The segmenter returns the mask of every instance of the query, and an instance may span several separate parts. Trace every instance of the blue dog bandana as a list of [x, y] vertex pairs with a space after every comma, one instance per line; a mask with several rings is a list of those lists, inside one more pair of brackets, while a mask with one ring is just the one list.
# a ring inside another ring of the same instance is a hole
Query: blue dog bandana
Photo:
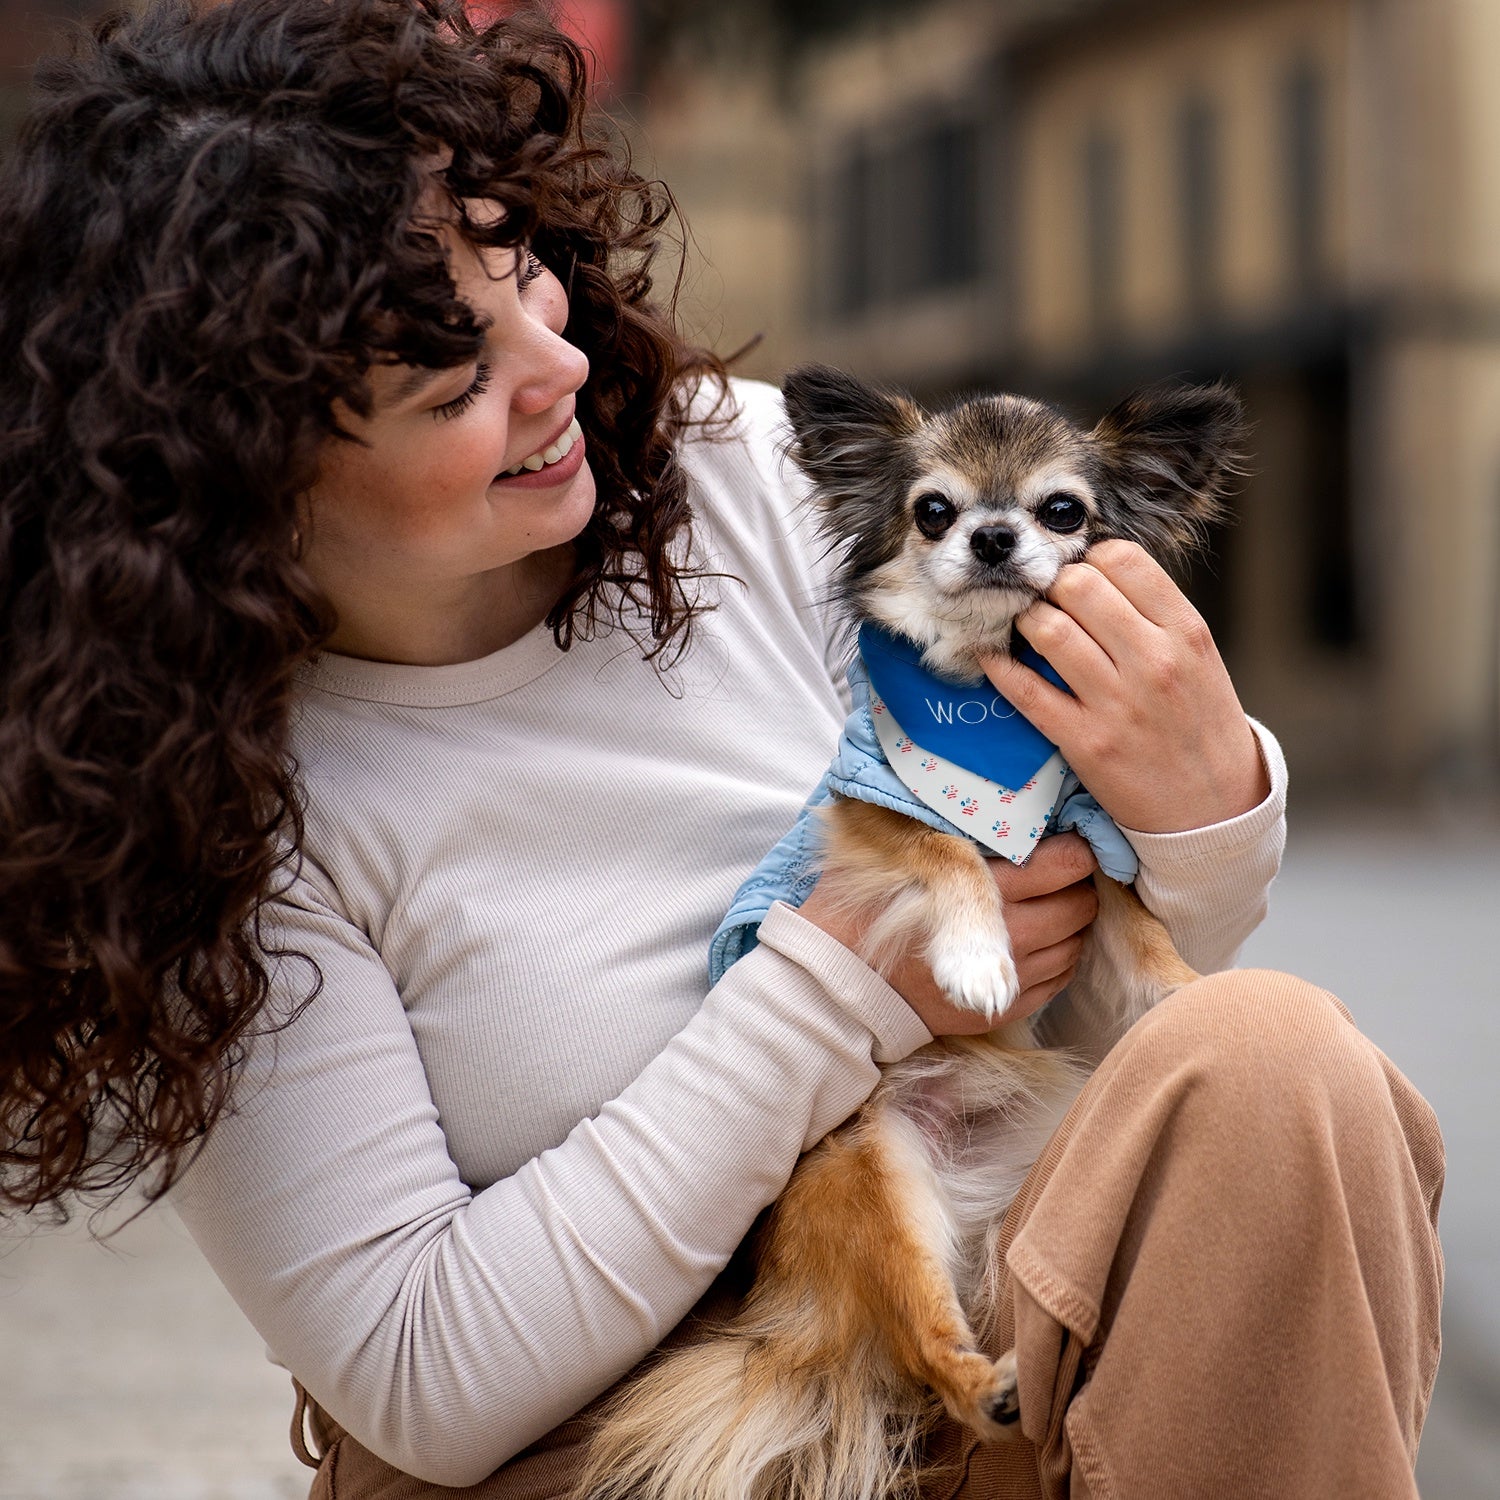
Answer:
[[[859, 649], [875, 692], [918, 748], [1007, 788], [1018, 789], [1031, 781], [1057, 748], [984, 679], [964, 681], [941, 677], [922, 664], [922, 650], [914, 642], [867, 622], [859, 630]], [[1066, 691], [1068, 687], [1058, 673], [1029, 646], [1022, 645], [1015, 658]]]

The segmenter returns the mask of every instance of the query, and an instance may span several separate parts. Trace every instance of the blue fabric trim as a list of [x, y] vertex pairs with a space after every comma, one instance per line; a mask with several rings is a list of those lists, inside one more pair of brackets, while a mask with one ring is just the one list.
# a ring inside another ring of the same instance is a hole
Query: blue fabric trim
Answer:
[[[859, 650], [874, 689], [905, 731], [920, 748], [1010, 789], [1024, 786], [1058, 748], [983, 677], [966, 681], [942, 677], [923, 664], [922, 649], [907, 638], [867, 622], [859, 630]], [[1064, 690], [1068, 688], [1058, 672], [1023, 642], [1016, 658]]]
[[[821, 869], [817, 810], [839, 795], [892, 808], [939, 830], [968, 838], [968, 834], [915, 797], [883, 758], [870, 709], [871, 683], [864, 663], [857, 655], [847, 674], [853, 703], [830, 768], [808, 799], [792, 828], [768, 853], [737, 892], [709, 947], [709, 982], [714, 985], [734, 962], [756, 947], [758, 927], [777, 900], [799, 908], [815, 886]], [[1120, 830], [1070, 771], [1047, 832], [1076, 831], [1090, 843], [1104, 873], [1123, 884], [1132, 883], [1139, 869], [1136, 855]], [[979, 846], [988, 857], [993, 852]]]

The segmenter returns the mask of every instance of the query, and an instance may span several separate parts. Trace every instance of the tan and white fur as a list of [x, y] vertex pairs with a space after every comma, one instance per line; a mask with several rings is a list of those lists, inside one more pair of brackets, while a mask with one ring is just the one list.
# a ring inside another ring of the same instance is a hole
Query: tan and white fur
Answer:
[[[996, 1235], [1011, 1199], [1095, 1061], [1150, 1006], [1196, 976], [1133, 891], [1096, 874], [1099, 908], [1075, 981], [1036, 1018], [1005, 1021], [1020, 990], [996, 885], [976, 845], [879, 806], [838, 799], [825, 813], [823, 874], [866, 926], [862, 956], [879, 970], [916, 946], [950, 999], [997, 1022], [988, 1035], [937, 1040], [889, 1069], [859, 1112], [805, 1155], [758, 1234], [755, 1282], [737, 1317], [702, 1341], [664, 1355], [613, 1402], [595, 1439], [580, 1494], [599, 1500], [873, 1500], [913, 1491], [923, 1437], [942, 1410], [987, 1440], [1018, 1430], [1015, 1352], [994, 1361], [980, 1351], [996, 1308]], [[925, 663], [947, 676], [980, 677], [980, 658], [1010, 650], [1012, 620], [1098, 539], [1126, 536], [1168, 561], [1192, 545], [1218, 509], [1244, 429], [1239, 401], [1223, 386], [1163, 388], [1129, 399], [1087, 433], [1046, 405], [1014, 396], [979, 397], [936, 415], [829, 369], [797, 370], [785, 385], [793, 455], [811, 481], [828, 538], [839, 550], [839, 590], [852, 620], [873, 619], [923, 646]]]

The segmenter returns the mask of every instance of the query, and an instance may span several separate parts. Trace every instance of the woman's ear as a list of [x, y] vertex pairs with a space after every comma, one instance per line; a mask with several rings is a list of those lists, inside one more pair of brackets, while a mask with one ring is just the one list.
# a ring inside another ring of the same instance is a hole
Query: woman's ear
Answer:
[[1200, 543], [1206, 526], [1222, 516], [1229, 483], [1242, 472], [1242, 448], [1249, 431], [1241, 400], [1226, 384], [1164, 385], [1130, 396], [1101, 420], [1089, 437], [1099, 464], [1107, 522], [1114, 533], [1139, 542], [1164, 561]]

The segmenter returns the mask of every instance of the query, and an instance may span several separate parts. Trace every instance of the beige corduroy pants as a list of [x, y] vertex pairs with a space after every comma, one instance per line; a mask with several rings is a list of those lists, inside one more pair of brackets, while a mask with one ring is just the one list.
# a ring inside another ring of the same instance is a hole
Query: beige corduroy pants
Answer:
[[[923, 1500], [1250, 1500], [1373, 1500], [1416, 1496], [1412, 1465], [1438, 1362], [1442, 1264], [1435, 1226], [1443, 1172], [1442, 1140], [1431, 1109], [1328, 994], [1280, 973], [1242, 970], [1199, 980], [1160, 1006], [1113, 1048], [1050, 1142], [1008, 1214], [1002, 1246], [1009, 1272], [993, 1353], [1018, 1348], [1023, 1439], [983, 1446], [957, 1426], [937, 1433]], [[318, 1471], [310, 1500], [555, 1500], [568, 1494], [589, 1426], [585, 1411], [475, 1487], [449, 1489], [414, 1480], [374, 1457], [309, 1402], [294, 1427], [294, 1442]], [[301, 1439], [305, 1417], [321, 1462]]]

